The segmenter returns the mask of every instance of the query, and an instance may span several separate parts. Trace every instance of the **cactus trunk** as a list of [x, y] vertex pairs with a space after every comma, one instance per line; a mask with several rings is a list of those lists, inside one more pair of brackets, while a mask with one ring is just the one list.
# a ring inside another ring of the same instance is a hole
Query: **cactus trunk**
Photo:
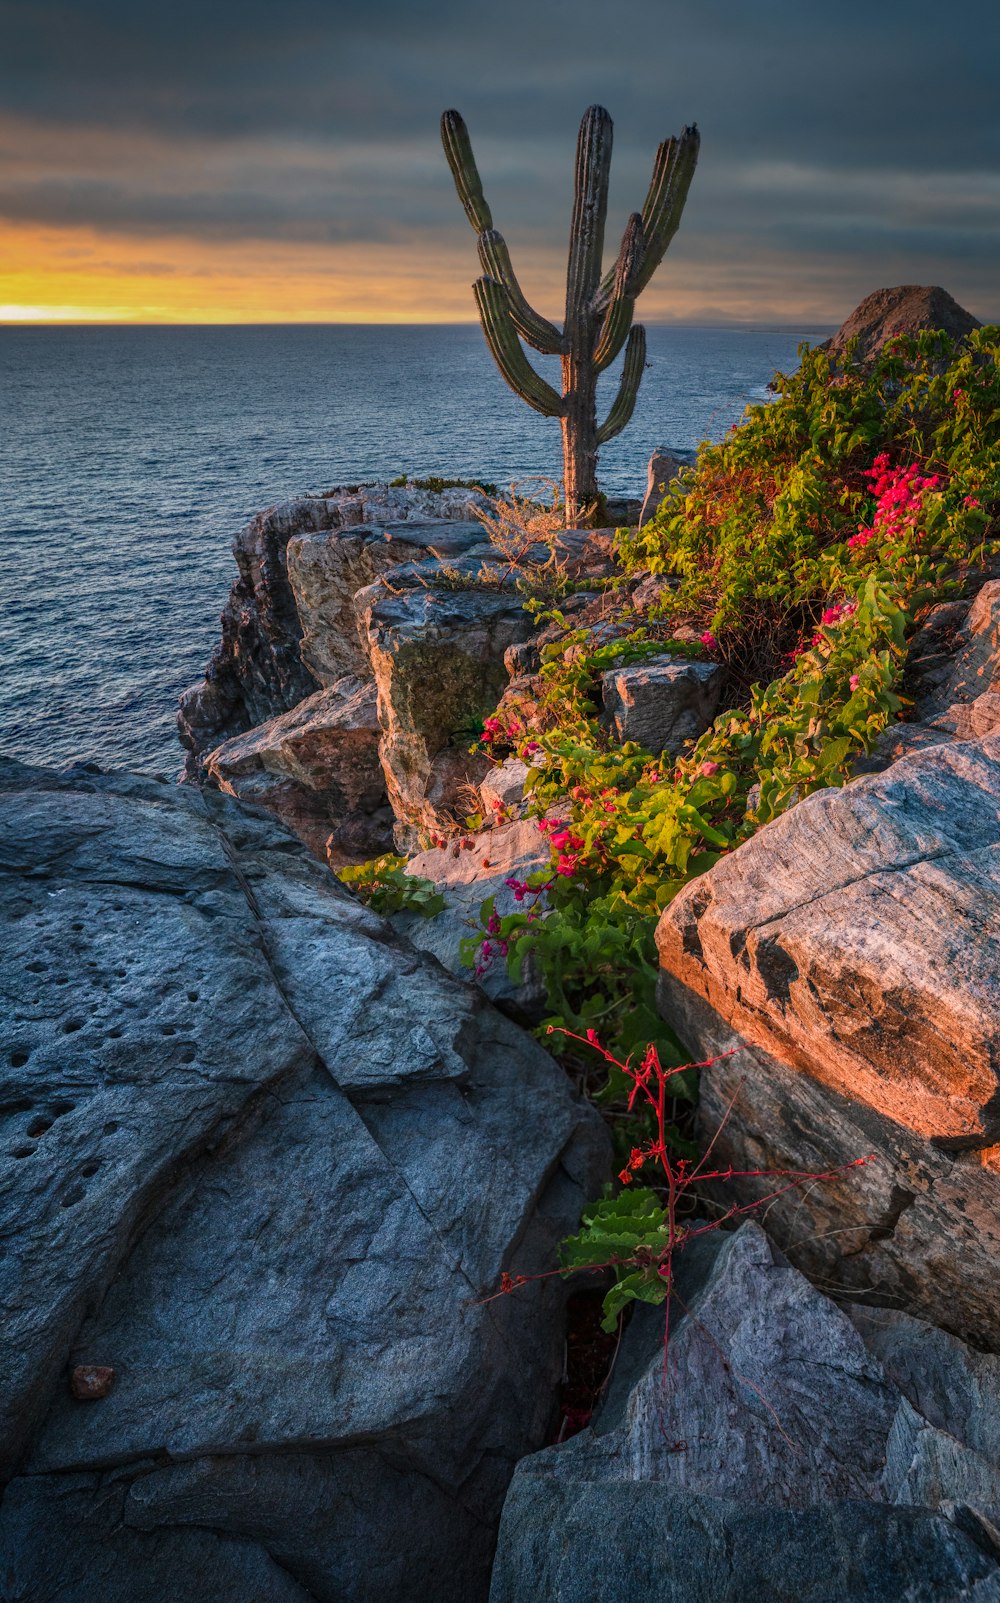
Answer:
[[563, 388], [563, 411], [561, 420], [564, 472], [564, 491], [567, 527], [577, 527], [593, 519], [599, 502], [597, 475], [598, 447], [596, 405], [596, 371], [592, 362], [581, 361], [571, 353], [562, 358]]
[[[694, 125], [659, 146], [643, 211], [630, 217], [615, 266], [602, 281], [601, 274], [613, 131], [611, 117], [596, 105], [585, 112], [578, 136], [573, 213], [570, 234], [565, 325], [562, 331], [530, 307], [513, 272], [505, 241], [493, 227], [464, 120], [453, 110], [442, 117], [442, 140], [460, 199], [477, 234], [484, 275], [474, 287], [484, 333], [504, 380], [535, 410], [561, 418], [567, 527], [593, 518], [601, 505], [596, 470], [599, 446], [624, 429], [633, 412], [645, 362], [645, 330], [632, 324], [635, 300], [653, 274], [676, 231], [697, 160], [700, 137]], [[618, 393], [604, 423], [597, 426], [596, 378], [614, 359], [628, 339]], [[533, 370], [521, 345], [522, 339], [540, 351], [562, 355], [562, 397]]]

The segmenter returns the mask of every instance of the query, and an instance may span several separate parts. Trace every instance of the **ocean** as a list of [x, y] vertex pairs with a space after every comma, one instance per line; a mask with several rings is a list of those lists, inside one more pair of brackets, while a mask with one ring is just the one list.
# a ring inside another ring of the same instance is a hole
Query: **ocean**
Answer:
[[[528, 409], [502, 382], [476, 326], [81, 326], [0, 328], [0, 753], [56, 767], [79, 761], [173, 776], [182, 760], [173, 720], [179, 693], [200, 677], [217, 638], [219, 615], [235, 573], [230, 539], [253, 513], [275, 502], [361, 480], [433, 475], [484, 478], [501, 486], [562, 473], [559, 424]], [[653, 447], [694, 448], [703, 438], [719, 438], [751, 402], [763, 400], [773, 371], [794, 367], [798, 343], [827, 333], [650, 327], [648, 365], [632, 423], [600, 453], [600, 483], [608, 494], [641, 496]], [[602, 378], [607, 405], [618, 378]]]

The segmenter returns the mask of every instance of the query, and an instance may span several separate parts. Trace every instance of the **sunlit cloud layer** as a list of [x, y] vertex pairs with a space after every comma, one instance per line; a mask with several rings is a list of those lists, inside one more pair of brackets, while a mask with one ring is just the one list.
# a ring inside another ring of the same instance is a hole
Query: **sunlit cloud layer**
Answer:
[[807, 7], [797, 0], [620, 1], [615, 13], [591, 0], [510, 0], [500, 9], [448, 1], [430, 6], [217, 0], [211, 7], [182, 0], [150, 13], [119, 1], [0, 3], [0, 319], [277, 320], [415, 321], [471, 319], [475, 250], [437, 141], [439, 111], [456, 104], [468, 119], [497, 225], [505, 232], [523, 280], [547, 314], [560, 313], [576, 124], [585, 105], [600, 99], [617, 121], [608, 248], [644, 194], [656, 140], [697, 118], [703, 133], [702, 158], [679, 235], [641, 305], [644, 318], [835, 324], [869, 289], [892, 282], [940, 282], [982, 318], [1000, 318], [1000, 116], [993, 79], [1000, 29], [996, 5], [958, 0], [945, 19], [927, 0]]

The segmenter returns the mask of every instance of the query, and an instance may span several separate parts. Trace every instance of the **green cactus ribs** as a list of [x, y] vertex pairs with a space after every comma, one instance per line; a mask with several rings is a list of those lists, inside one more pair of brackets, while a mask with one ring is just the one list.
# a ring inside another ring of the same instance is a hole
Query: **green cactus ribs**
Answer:
[[[597, 463], [599, 447], [622, 431], [632, 416], [645, 363], [645, 330], [633, 322], [636, 299], [651, 279], [676, 232], [697, 161], [700, 140], [696, 125], [659, 144], [643, 209], [630, 215], [614, 266], [601, 277], [613, 134], [612, 118], [602, 107], [592, 106], [583, 115], [577, 143], [574, 197], [568, 260], [566, 312], [562, 331], [532, 308], [518, 283], [503, 236], [494, 227], [464, 120], [456, 110], [443, 113], [441, 137], [460, 200], [477, 237], [482, 274], [473, 289], [486, 341], [505, 381], [531, 408], [561, 419], [567, 527], [585, 523], [599, 505]], [[596, 377], [615, 360], [624, 346], [625, 356], [617, 395], [603, 423], [597, 422]], [[562, 366], [561, 395], [531, 366], [522, 341], [545, 354], [559, 354]]]

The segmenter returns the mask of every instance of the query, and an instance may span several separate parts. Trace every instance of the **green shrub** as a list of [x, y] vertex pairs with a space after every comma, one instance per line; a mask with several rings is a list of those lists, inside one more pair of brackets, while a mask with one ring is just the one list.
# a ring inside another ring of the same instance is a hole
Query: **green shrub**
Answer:
[[[515, 977], [530, 950], [547, 984], [550, 1012], [544, 1024], [584, 1034], [595, 1028], [619, 1059], [652, 1042], [666, 1064], [683, 1062], [683, 1048], [656, 1014], [654, 925], [678, 890], [795, 801], [822, 787], [846, 783], [856, 760], [901, 711], [900, 681], [909, 634], [930, 605], [957, 590], [992, 538], [1000, 501], [1000, 328], [980, 329], [938, 374], [939, 337], [893, 342], [870, 373], [832, 370], [826, 353], [803, 348], [799, 372], [777, 380], [777, 400], [754, 408], [721, 445], [706, 445], [653, 522], [638, 533], [620, 531], [619, 550], [626, 568], [677, 577], [652, 626], [622, 614], [619, 639], [592, 644], [588, 630], [570, 630], [543, 650], [541, 707], [517, 746], [533, 763], [531, 782], [539, 812], [559, 804], [566, 822], [549, 831], [553, 850], [545, 913], [518, 911], [500, 920], [499, 937]], [[632, 745], [613, 749], [599, 723], [596, 694], [602, 669], [666, 647], [672, 629], [702, 630], [702, 649], [727, 665], [736, 700], [678, 762]], [[496, 934], [494, 909], [485, 903], [482, 929]]]

